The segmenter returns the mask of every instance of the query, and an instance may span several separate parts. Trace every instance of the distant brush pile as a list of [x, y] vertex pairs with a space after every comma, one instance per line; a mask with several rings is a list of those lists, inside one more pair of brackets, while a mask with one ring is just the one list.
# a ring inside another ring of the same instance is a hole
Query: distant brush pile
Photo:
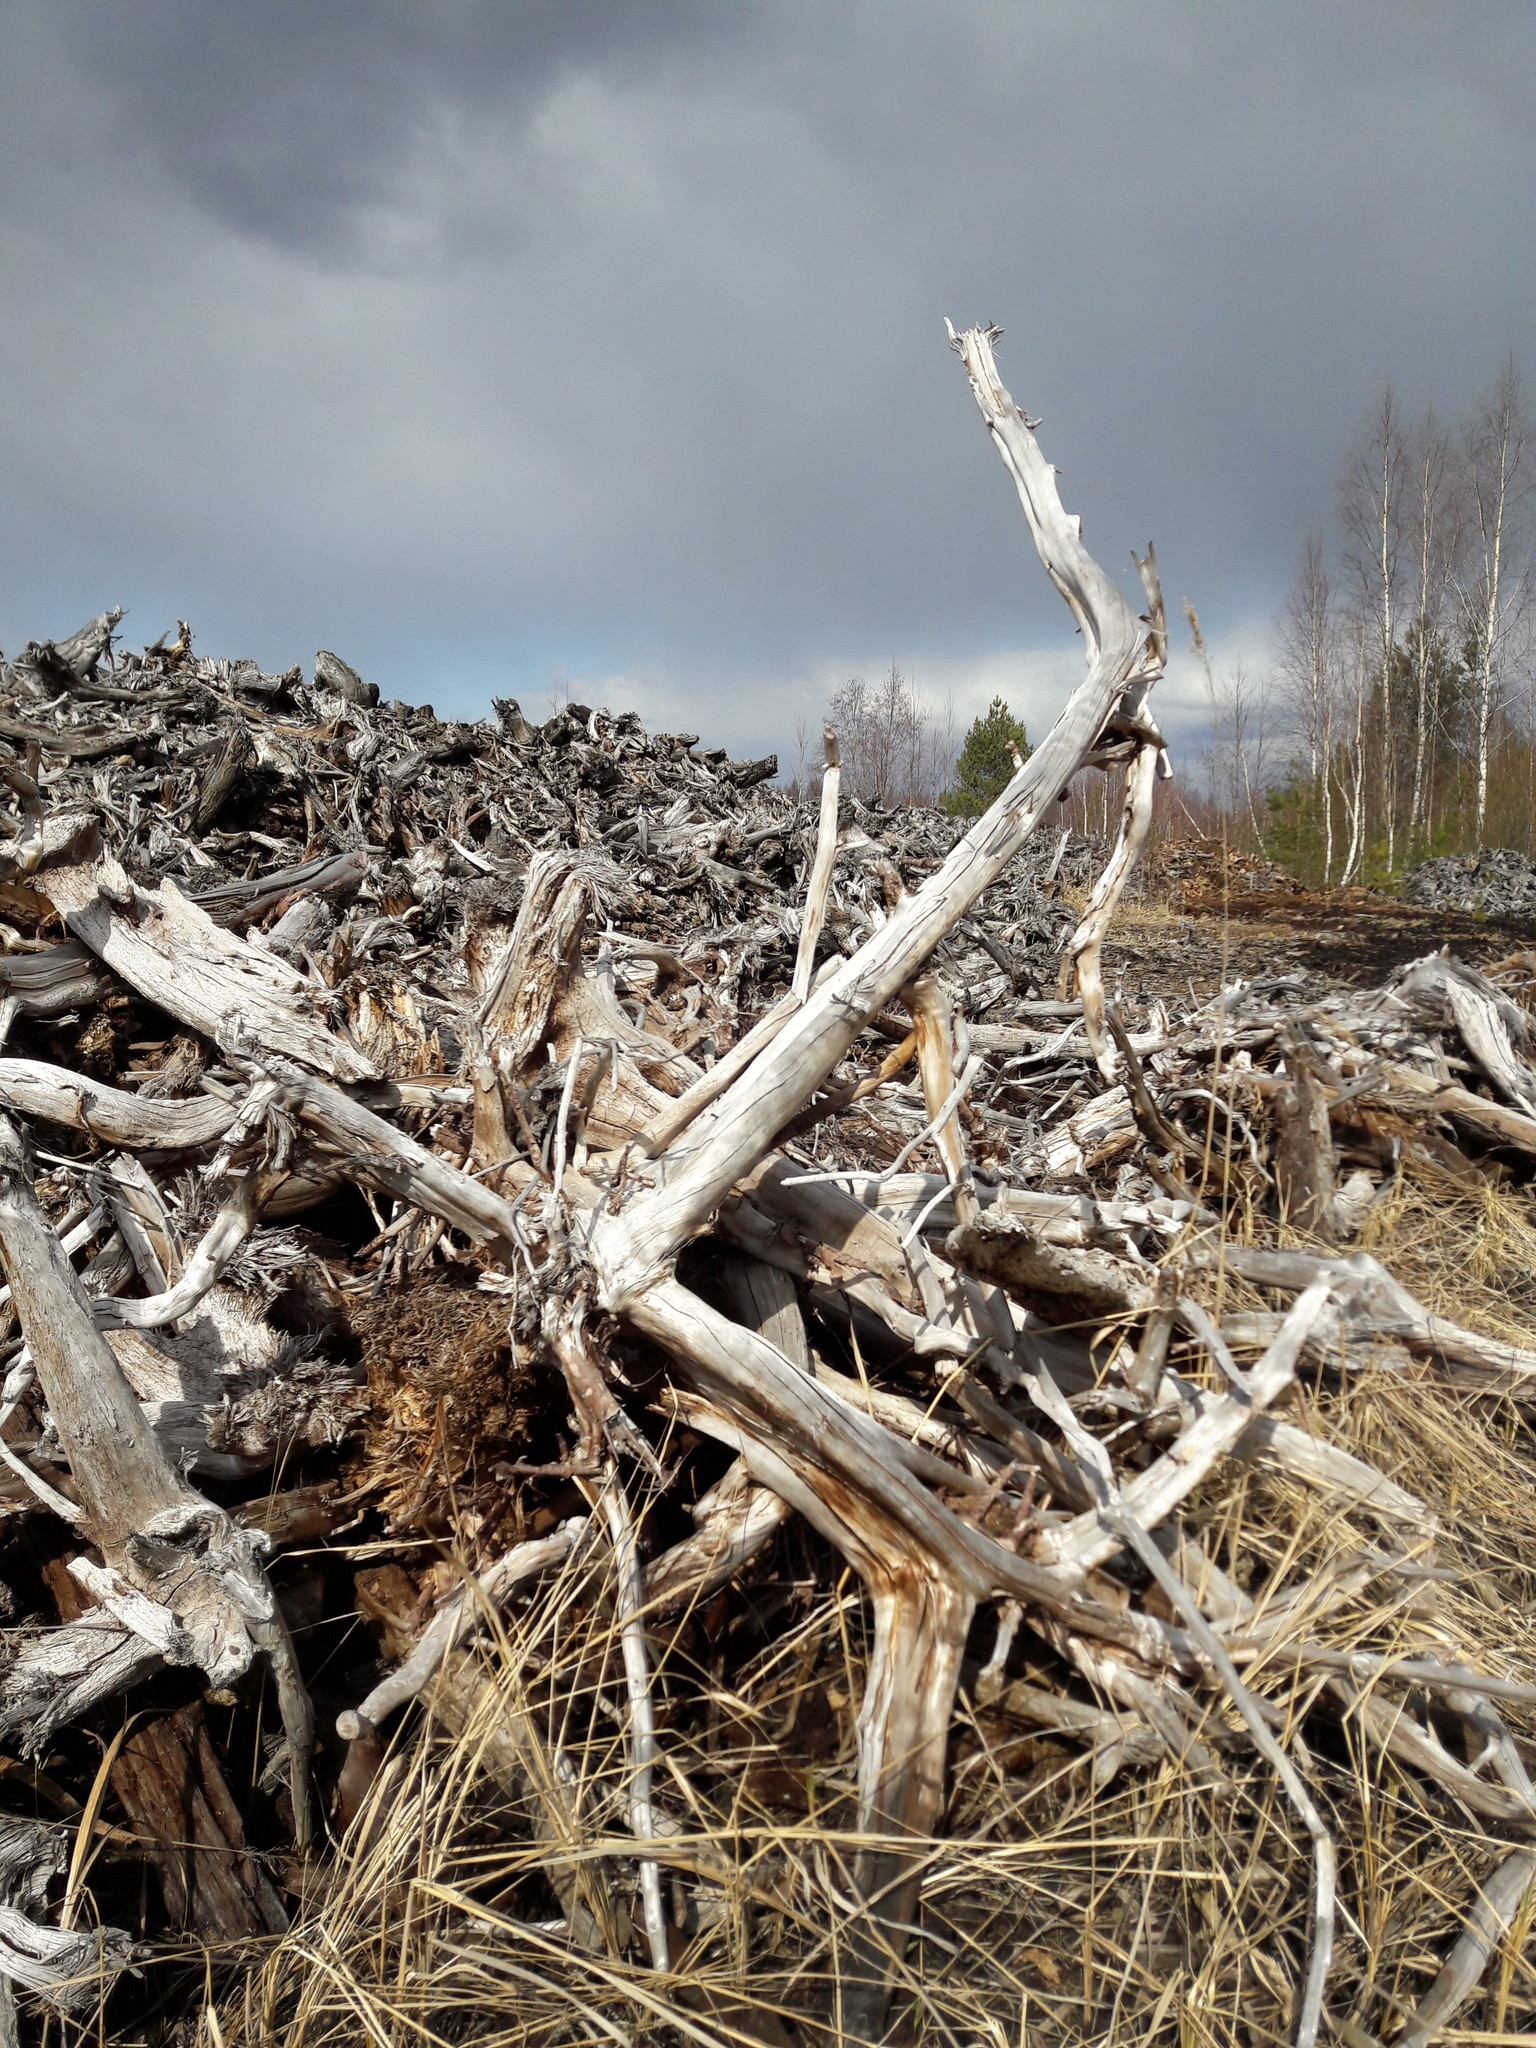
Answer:
[[1440, 857], [1424, 862], [1406, 877], [1401, 888], [1405, 900], [1425, 908], [1460, 911], [1500, 919], [1536, 918], [1536, 861], [1512, 849], [1495, 847], [1464, 855]]

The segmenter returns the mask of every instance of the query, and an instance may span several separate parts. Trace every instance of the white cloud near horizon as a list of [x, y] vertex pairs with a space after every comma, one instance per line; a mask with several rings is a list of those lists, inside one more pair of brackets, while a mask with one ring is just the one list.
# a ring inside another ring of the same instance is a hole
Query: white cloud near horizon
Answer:
[[[894, 662], [932, 723], [952, 733], [958, 749], [971, 722], [984, 714], [994, 697], [1002, 697], [1035, 740], [1045, 735], [1083, 673], [1082, 655], [1063, 606], [1064, 643], [1061, 647], [999, 649], [969, 657], [860, 654], [826, 657], [800, 668], [722, 669], [711, 676], [670, 673], [663, 667], [614, 673], [551, 671], [547, 686], [520, 699], [525, 715], [539, 720], [562, 702], [577, 702], [617, 712], [636, 711], [650, 729], [698, 731], [705, 744], [728, 744], [742, 756], [777, 751], [782, 775], [794, 773], [802, 734], [809, 759], [818, 761], [821, 720], [836, 690], [852, 675], [878, 682]], [[1204, 668], [1191, 651], [1176, 644], [1153, 701], [1177, 771], [1198, 781], [1212, 729], [1211, 687]], [[1262, 678], [1272, 663], [1268, 623], [1258, 620], [1208, 640], [1212, 676], [1219, 691], [1235, 667]]]

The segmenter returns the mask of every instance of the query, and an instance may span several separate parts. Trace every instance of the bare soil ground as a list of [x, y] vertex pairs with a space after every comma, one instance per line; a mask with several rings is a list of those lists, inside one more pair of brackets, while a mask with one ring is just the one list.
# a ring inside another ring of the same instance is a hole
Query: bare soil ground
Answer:
[[1378, 986], [1406, 962], [1448, 946], [1461, 960], [1482, 967], [1531, 949], [1536, 965], [1536, 919], [1484, 919], [1467, 913], [1420, 908], [1365, 888], [1308, 889], [1296, 887], [1226, 895], [1212, 893], [1122, 906], [1105, 948], [1106, 983], [1130, 996], [1211, 994], [1235, 976], [1254, 981], [1300, 972], [1320, 983]]

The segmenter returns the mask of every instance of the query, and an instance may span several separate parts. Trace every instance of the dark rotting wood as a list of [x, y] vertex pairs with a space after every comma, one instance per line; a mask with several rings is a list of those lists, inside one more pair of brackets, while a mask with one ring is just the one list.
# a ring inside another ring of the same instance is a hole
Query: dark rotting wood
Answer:
[[208, 1734], [202, 1702], [194, 1701], [170, 1714], [143, 1723], [129, 1734], [111, 1769], [111, 1785], [132, 1827], [153, 1845], [146, 1851], [161, 1884], [168, 1924], [214, 1942], [235, 1942], [283, 1932], [289, 1921], [276, 1890], [247, 1842], [244, 1824]]

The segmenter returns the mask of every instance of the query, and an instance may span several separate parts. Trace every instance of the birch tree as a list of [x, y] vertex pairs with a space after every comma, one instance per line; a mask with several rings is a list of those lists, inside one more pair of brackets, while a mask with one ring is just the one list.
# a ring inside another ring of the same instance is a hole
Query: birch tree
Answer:
[[1451, 438], [1432, 407], [1427, 407], [1410, 438], [1408, 461], [1408, 515], [1411, 587], [1407, 658], [1411, 681], [1413, 717], [1413, 762], [1408, 835], [1413, 846], [1423, 845], [1428, 836], [1435, 745], [1440, 723], [1439, 683], [1444, 664], [1438, 657], [1448, 587], [1458, 545], [1459, 523], [1455, 509]]
[[[1339, 490], [1339, 518], [1345, 541], [1345, 565], [1353, 587], [1353, 600], [1368, 628], [1376, 654], [1381, 693], [1380, 715], [1381, 799], [1388, 868], [1394, 863], [1398, 775], [1398, 735], [1391, 683], [1398, 614], [1406, 454], [1398, 404], [1390, 383], [1381, 392], [1370, 427], [1348, 463]], [[1370, 690], [1362, 676], [1363, 697], [1357, 699], [1359, 736], [1364, 741]]]
[[1347, 621], [1346, 660], [1350, 728], [1342, 784], [1349, 834], [1349, 843], [1340, 879], [1346, 887], [1357, 879], [1364, 858], [1366, 843], [1365, 766], [1366, 760], [1366, 713], [1371, 692], [1373, 655], [1368, 623], [1362, 612], [1355, 610]]
[[1332, 881], [1335, 856], [1334, 834], [1339, 668], [1335, 596], [1321, 536], [1314, 529], [1304, 536], [1301, 563], [1279, 623], [1277, 677], [1283, 703], [1289, 711], [1305, 748], [1309, 783], [1318, 806], [1323, 846], [1323, 880]]
[[1531, 594], [1530, 546], [1525, 524], [1534, 485], [1531, 424], [1514, 361], [1509, 357], [1489, 393], [1475, 406], [1461, 440], [1461, 482], [1465, 505], [1466, 545], [1458, 592], [1472, 654], [1474, 686], [1475, 830], [1480, 843], [1486, 826], [1491, 743], [1496, 716], [1502, 707], [1505, 665]]
[[[1527, 848], [1536, 844], [1536, 673], [1528, 657], [1536, 613], [1531, 555], [1536, 491], [1536, 434], [1511, 361], [1456, 435], [1431, 408], [1407, 425], [1391, 387], [1385, 388], [1339, 482], [1337, 568], [1317, 535], [1307, 537], [1296, 582], [1276, 627], [1275, 681], [1290, 722], [1293, 772], [1280, 808], [1295, 803], [1297, 829], [1319, 832], [1324, 875], [1348, 883], [1379, 865], [1392, 872], [1431, 849], [1437, 832], [1451, 826], [1457, 844], [1482, 844], [1490, 834]], [[1251, 808], [1248, 790], [1222, 788], [1221, 798], [1231, 816]]]
[[845, 791], [876, 807], [937, 802], [948, 780], [954, 753], [952, 733], [892, 662], [882, 682], [872, 687], [860, 677], [851, 677], [832, 697], [826, 717], [839, 734]]

